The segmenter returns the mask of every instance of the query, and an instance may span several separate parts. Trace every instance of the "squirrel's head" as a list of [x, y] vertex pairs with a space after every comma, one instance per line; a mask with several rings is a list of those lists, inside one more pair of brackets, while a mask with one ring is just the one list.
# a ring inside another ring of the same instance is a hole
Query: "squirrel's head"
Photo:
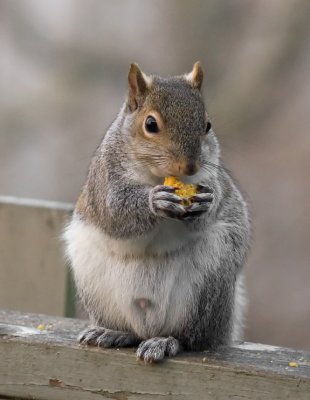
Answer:
[[203, 72], [199, 62], [195, 62], [191, 72], [181, 76], [166, 78], [145, 75], [139, 68], [137, 64], [132, 64], [128, 74], [129, 90], [125, 111], [127, 122], [130, 126], [129, 132], [132, 136], [132, 140], [135, 158], [141, 162], [143, 166], [150, 169], [152, 174], [162, 177], [170, 175], [194, 175], [202, 168], [204, 163], [211, 153], [210, 149], [214, 143], [209, 138], [212, 133], [211, 124], [207, 115], [201, 92], [203, 77]]

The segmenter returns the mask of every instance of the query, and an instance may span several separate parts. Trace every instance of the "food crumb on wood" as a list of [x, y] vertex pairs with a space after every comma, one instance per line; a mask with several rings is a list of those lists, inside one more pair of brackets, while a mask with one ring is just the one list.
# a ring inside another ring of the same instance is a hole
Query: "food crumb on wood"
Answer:
[[45, 329], [45, 325], [41, 324], [40, 323], [37, 327], [37, 328], [39, 331], [43, 331]]
[[63, 387], [65, 386], [63, 382], [60, 379], [56, 378], [50, 378], [49, 380], [49, 384], [50, 386], [59, 387]]
[[289, 362], [289, 366], [292, 367], [298, 367], [298, 364], [297, 363], [292, 361], [293, 362]]

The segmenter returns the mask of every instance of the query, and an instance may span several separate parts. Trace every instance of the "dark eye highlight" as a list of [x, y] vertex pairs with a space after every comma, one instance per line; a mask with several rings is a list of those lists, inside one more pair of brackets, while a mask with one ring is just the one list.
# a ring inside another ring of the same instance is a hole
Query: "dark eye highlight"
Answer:
[[152, 116], [148, 116], [145, 121], [145, 128], [147, 132], [152, 133], [157, 133], [159, 132], [159, 128], [156, 119]]
[[212, 126], [210, 121], [208, 121], [207, 124], [206, 128], [206, 132], [207, 134], [210, 130]]

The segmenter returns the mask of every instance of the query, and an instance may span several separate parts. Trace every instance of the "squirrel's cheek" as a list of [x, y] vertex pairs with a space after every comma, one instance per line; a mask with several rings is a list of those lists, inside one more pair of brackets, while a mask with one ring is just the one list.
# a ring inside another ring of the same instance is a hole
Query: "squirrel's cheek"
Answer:
[[167, 174], [162, 170], [158, 167], [156, 167], [152, 165], [151, 164], [149, 168], [150, 170], [150, 171], [153, 175], [157, 177], [164, 178]]

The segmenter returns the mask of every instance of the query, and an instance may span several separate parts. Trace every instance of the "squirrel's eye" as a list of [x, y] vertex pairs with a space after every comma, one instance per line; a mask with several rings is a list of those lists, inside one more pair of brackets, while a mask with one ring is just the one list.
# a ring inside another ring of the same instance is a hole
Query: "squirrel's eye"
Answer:
[[147, 132], [152, 133], [158, 133], [159, 131], [159, 129], [156, 120], [153, 116], [148, 116], [145, 121], [145, 128]]
[[206, 132], [207, 134], [210, 130], [212, 126], [210, 121], [208, 121], [207, 124], [206, 128]]

